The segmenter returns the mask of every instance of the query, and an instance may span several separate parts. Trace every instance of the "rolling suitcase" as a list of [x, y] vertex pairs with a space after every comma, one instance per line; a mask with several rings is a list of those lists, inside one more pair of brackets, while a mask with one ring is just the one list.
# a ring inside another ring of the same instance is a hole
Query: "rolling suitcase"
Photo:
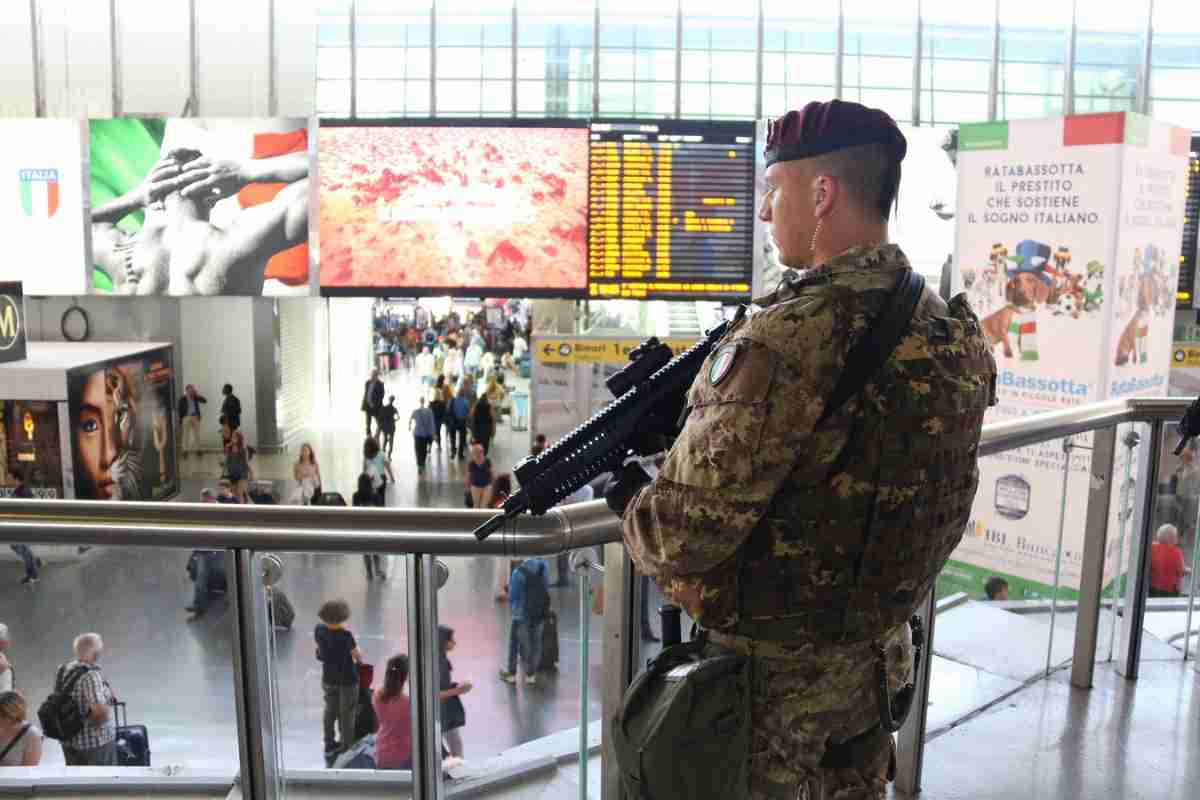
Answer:
[[269, 481], [251, 481], [248, 486], [248, 494], [251, 500], [255, 504], [277, 504], [278, 500], [275, 496], [273, 483]]
[[145, 725], [128, 725], [126, 706], [125, 702], [116, 702], [114, 706], [114, 714], [117, 724], [115, 744], [117, 767], [151, 767], [151, 754], [148, 730]]
[[555, 612], [549, 611], [543, 624], [541, 658], [537, 669], [540, 671], [557, 669], [557, 664], [559, 660], [559, 639], [557, 623], [557, 616]]
[[343, 496], [337, 492], [323, 492], [314, 496], [311, 501], [311, 505], [316, 506], [337, 506], [341, 507], [348, 506]]

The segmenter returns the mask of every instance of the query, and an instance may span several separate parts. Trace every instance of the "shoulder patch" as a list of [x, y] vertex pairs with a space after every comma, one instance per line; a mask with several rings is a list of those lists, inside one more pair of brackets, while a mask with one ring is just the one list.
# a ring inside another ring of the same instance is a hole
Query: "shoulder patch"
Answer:
[[708, 376], [710, 385], [715, 387], [728, 376], [738, 357], [740, 348], [738, 342], [722, 346], [717, 352], [710, 366]]

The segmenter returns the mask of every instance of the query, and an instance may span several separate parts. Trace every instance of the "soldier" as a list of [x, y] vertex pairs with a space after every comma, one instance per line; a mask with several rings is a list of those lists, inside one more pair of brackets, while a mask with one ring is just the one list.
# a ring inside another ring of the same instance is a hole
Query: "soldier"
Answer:
[[894, 741], [881, 726], [876, 671], [882, 661], [893, 693], [912, 676], [912, 640], [908, 621], [962, 535], [978, 484], [977, 449], [985, 409], [994, 402], [996, 366], [977, 319], [962, 295], [946, 303], [927, 287], [897, 348], [861, 391], [826, 417], [826, 405], [853, 346], [886, 306], [909, 261], [888, 239], [887, 222], [898, 190], [906, 140], [885, 112], [838, 100], [811, 104], [772, 123], [766, 149], [768, 192], [759, 214], [769, 225], [783, 264], [805, 272], [788, 276], [774, 292], [755, 302], [762, 308], [736, 321], [701, 369], [688, 395], [689, 416], [658, 477], [646, 486], [626, 469], [608, 499], [613, 509], [623, 509], [624, 540], [635, 563], [707, 630], [714, 653], [721, 647], [751, 657], [755, 679], [749, 775], [751, 798], [883, 798], [894, 767]]

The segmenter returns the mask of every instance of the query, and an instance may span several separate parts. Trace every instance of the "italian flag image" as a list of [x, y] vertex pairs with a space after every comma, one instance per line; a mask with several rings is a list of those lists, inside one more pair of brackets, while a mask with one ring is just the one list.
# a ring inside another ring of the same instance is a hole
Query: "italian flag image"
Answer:
[[54, 215], [59, 205], [59, 177], [57, 169], [20, 169], [19, 174], [22, 206], [26, 214], [31, 217], [48, 218]]

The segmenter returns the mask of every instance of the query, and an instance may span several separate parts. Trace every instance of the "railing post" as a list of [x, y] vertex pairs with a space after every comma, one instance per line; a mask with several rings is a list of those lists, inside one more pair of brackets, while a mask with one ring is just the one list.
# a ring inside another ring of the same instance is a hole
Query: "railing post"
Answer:
[[272, 634], [268, 617], [263, 571], [252, 551], [238, 549], [226, 552], [227, 574], [235, 576], [235, 580], [229, 582], [227, 597], [234, 610], [234, 645], [232, 649], [239, 744], [241, 794], [247, 800], [275, 800], [281, 796], [279, 789], [282, 767], [277, 758], [276, 723], [271, 702], [273, 675], [270, 640]]
[[1117, 661], [1116, 672], [1129, 680], [1136, 680], [1139, 674], [1144, 618], [1150, 578], [1150, 550], [1154, 532], [1155, 506], [1157, 497], [1158, 465], [1164, 426], [1160, 419], [1150, 423], [1149, 437], [1142, 441], [1138, 457], [1138, 485], [1141, 489], [1141, 502], [1135, 507], [1132, 543], [1122, 622], [1120, 657]]
[[604, 658], [602, 712], [602, 755], [601, 772], [603, 800], [622, 800], [623, 795], [617, 770], [615, 752], [607, 723], [615, 712], [636, 671], [640, 645], [640, 635], [633, 623], [639, 608], [637, 592], [640, 582], [636, 577], [633, 566], [621, 543], [605, 545], [604, 597], [605, 601], [603, 654]]
[[[1086, 522], [1071, 678], [1071, 684], [1078, 688], [1088, 689], [1092, 687], [1099, 632], [1099, 616], [1101, 608], [1110, 506], [1114, 485], [1113, 472], [1117, 434], [1117, 425], [1095, 431], [1093, 440]], [[1115, 625], [1115, 600], [1112, 611]]]
[[898, 735], [897, 750], [897, 771], [895, 781], [895, 790], [898, 795], [913, 797], [920, 792], [929, 699], [931, 667], [934, 656], [933, 648], [936, 620], [936, 591], [932, 589], [918, 608], [918, 612], [924, 620], [926, 633], [925, 657], [913, 678], [916, 693], [909, 715]]
[[409, 687], [412, 709], [413, 771], [413, 797], [422, 800], [439, 800], [443, 798], [441, 749], [440, 706], [436, 699], [438, 689], [438, 643], [436, 599], [437, 575], [434, 556], [415, 554], [408, 557], [409, 651], [410, 666]]

